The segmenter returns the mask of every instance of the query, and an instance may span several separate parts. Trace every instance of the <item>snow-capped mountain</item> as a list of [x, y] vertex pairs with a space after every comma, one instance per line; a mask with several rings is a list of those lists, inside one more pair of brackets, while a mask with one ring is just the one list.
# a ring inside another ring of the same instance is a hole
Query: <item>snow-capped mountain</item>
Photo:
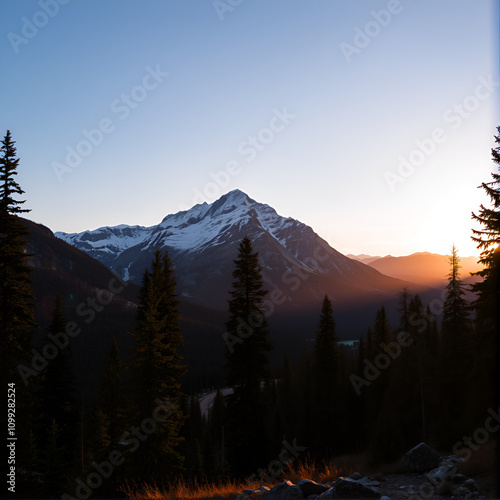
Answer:
[[315, 304], [327, 293], [335, 301], [339, 302], [370, 298], [374, 295], [392, 296], [408, 284], [383, 275], [371, 267], [350, 259], [333, 249], [308, 226], [296, 220], [280, 216], [269, 206], [255, 201], [238, 189], [224, 195], [212, 204], [202, 203], [188, 210], [166, 216], [158, 225], [149, 227], [121, 225], [77, 233], [55, 233], [56, 236], [84, 251], [127, 279], [140, 284], [145, 269], [150, 266], [154, 253], [157, 249], [168, 252], [175, 265], [179, 292], [185, 299], [220, 309], [226, 307], [232, 272], [239, 242], [247, 235], [252, 241], [254, 249], [258, 250], [271, 308], [284, 305]]

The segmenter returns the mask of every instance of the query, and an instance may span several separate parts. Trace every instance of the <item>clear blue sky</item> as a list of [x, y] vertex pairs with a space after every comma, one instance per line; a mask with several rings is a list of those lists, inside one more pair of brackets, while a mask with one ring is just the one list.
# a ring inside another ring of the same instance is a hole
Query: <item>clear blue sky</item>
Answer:
[[488, 179], [493, 167], [490, 156], [499, 110], [498, 1], [486, 0], [206, 0], [0, 0], [0, 47], [3, 65], [0, 107], [1, 135], [10, 128], [21, 159], [18, 179], [26, 194], [29, 217], [57, 231], [75, 232], [107, 225], [156, 225], [164, 216], [202, 201], [211, 202], [227, 191], [238, 187], [256, 200], [273, 206], [279, 213], [308, 223], [339, 252], [404, 255], [418, 251], [448, 252], [454, 241], [463, 256], [476, 252], [470, 237], [470, 213], [487, 200], [477, 186]]

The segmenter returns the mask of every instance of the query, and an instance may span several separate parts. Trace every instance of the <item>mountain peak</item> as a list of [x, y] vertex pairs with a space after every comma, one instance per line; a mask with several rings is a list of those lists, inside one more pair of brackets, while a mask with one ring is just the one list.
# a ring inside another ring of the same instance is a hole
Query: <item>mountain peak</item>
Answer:
[[242, 204], [246, 202], [248, 200], [250, 200], [249, 196], [245, 193], [239, 189], [235, 189], [223, 195], [218, 201], [224, 201], [224, 204], [228, 203], [237, 204]]
[[221, 215], [227, 213], [231, 212], [235, 209], [255, 203], [248, 195], [239, 189], [235, 189], [227, 193], [222, 196], [217, 200], [210, 205], [210, 210], [206, 213], [211, 216]]

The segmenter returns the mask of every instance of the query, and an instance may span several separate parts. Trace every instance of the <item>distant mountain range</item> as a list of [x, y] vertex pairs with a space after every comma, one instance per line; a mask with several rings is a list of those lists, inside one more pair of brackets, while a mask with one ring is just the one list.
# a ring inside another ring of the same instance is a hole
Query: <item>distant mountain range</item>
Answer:
[[244, 236], [248, 236], [259, 253], [265, 285], [270, 292], [268, 300], [273, 301], [272, 307], [283, 309], [317, 307], [326, 292], [340, 306], [387, 300], [407, 287], [415, 287], [406, 281], [386, 276], [372, 267], [342, 255], [316, 234], [312, 228], [296, 220], [280, 216], [268, 205], [256, 202], [240, 190], [233, 190], [211, 204], [199, 204], [189, 210], [166, 216], [158, 225], [149, 227], [121, 225], [76, 233], [54, 233], [60, 238], [92, 256], [126, 279], [139, 284], [145, 269], [150, 265], [155, 250], [167, 251], [175, 265], [179, 292], [185, 300], [225, 311], [238, 245]]
[[[407, 256], [395, 257], [390, 255], [383, 257], [375, 257], [364, 254], [360, 255], [349, 255], [349, 257], [369, 265], [383, 274], [429, 287], [439, 287], [447, 282], [450, 269], [449, 256], [425, 252], [419, 252]], [[479, 278], [471, 276], [471, 273], [479, 271], [482, 267], [478, 262], [478, 257], [468, 256], [470, 257], [460, 257], [460, 276], [464, 283], [472, 283], [478, 281]]]

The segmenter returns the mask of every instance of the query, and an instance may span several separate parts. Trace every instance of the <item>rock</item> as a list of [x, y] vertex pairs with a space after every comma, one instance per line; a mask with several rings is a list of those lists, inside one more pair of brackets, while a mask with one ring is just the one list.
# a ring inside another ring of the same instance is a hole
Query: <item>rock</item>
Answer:
[[449, 482], [450, 478], [448, 474], [448, 470], [446, 466], [441, 466], [431, 470], [426, 474], [429, 480], [433, 485], [438, 487], [443, 484]]
[[303, 498], [302, 491], [299, 486], [295, 485], [288, 480], [285, 481], [274, 486], [268, 491], [263, 494], [262, 498], [273, 500], [298, 500]]
[[355, 480], [359, 480], [364, 476], [358, 472], [354, 472], [349, 476], [347, 476], [351, 479]]
[[335, 494], [337, 498], [347, 499], [374, 498], [380, 498], [380, 493], [377, 489], [365, 485], [360, 482], [347, 478], [338, 478], [335, 484]]
[[477, 492], [473, 492], [468, 494], [463, 498], [466, 500], [475, 500], [479, 498], [479, 493]]
[[379, 486], [380, 484], [380, 482], [369, 476], [364, 476], [366, 477], [363, 477], [358, 481], [366, 486]]
[[451, 492], [453, 496], [463, 498], [467, 495], [470, 494], [470, 491], [466, 488], [462, 486], [459, 486], [452, 489]]
[[242, 491], [242, 495], [244, 495], [247, 497], [252, 497], [261, 495], [266, 492], [271, 490], [269, 488], [263, 485], [257, 489], [246, 489]]
[[383, 496], [379, 499], [382, 500], [391, 500], [390, 498], [386, 496]]
[[440, 459], [439, 464], [439, 466], [447, 466], [453, 473], [457, 473], [458, 471], [458, 464], [463, 463], [463, 459], [459, 457], [452, 455], [449, 456], [444, 456]]
[[331, 488], [317, 497], [317, 500], [330, 500], [335, 498], [335, 489], [336, 488], [332, 487]]
[[311, 480], [306, 479], [302, 479], [296, 484], [301, 490], [305, 499], [311, 495], [319, 495], [325, 492], [330, 489], [330, 486], [322, 484], [317, 483]]
[[455, 473], [450, 476], [451, 482], [458, 484], [463, 482], [467, 479], [465, 475], [459, 473]]
[[478, 485], [474, 479], [470, 478], [468, 479], [467, 479], [463, 482], [463, 486], [465, 486], [470, 489], [470, 490], [475, 492], [479, 492], [480, 489]]
[[401, 461], [411, 472], [425, 472], [438, 467], [441, 456], [438, 452], [427, 445], [426, 443], [422, 442], [410, 450], [402, 457]]

